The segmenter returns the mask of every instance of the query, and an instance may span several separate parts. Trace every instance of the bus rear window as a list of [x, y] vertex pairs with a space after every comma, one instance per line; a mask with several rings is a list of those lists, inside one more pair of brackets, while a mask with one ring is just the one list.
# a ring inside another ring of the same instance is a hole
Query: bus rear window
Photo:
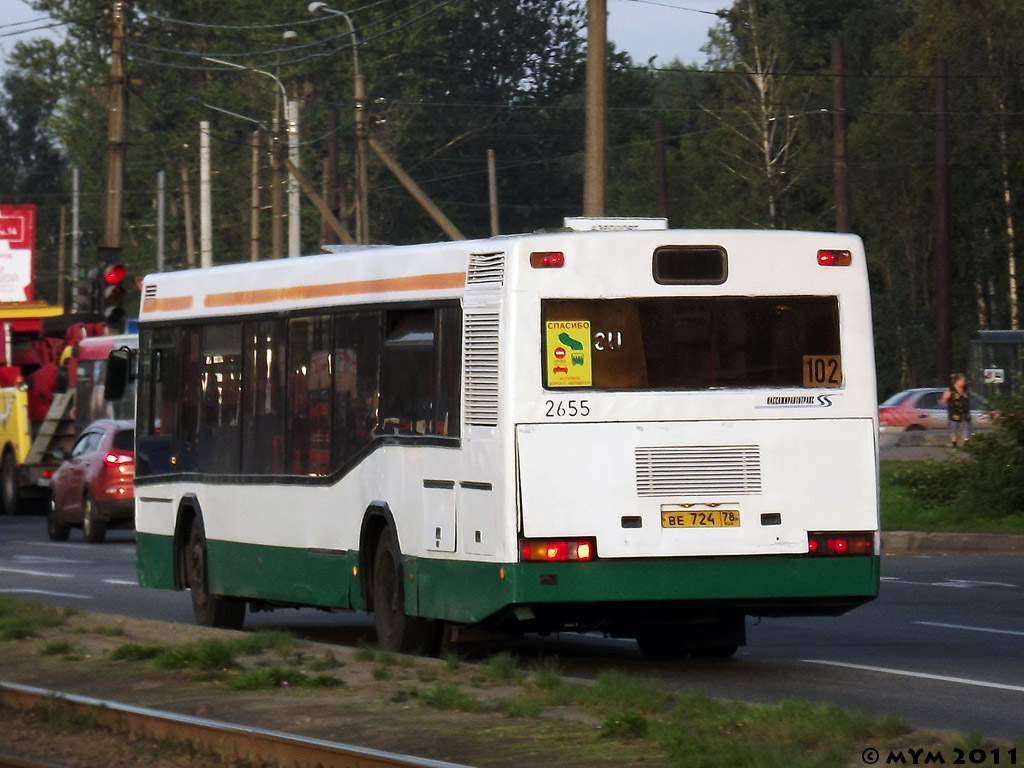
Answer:
[[842, 385], [838, 298], [833, 296], [719, 297], [690, 297], [568, 300], [546, 300], [542, 303], [544, 384], [547, 389], [588, 388], [603, 390], [698, 390], [754, 388], [837, 387]]

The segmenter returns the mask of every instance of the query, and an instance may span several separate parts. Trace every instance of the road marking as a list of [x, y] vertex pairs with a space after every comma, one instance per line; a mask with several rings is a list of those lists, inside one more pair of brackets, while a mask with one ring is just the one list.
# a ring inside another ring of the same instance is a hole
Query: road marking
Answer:
[[89, 600], [95, 598], [93, 596], [70, 593], [63, 593], [44, 590], [24, 588], [25, 589], [13, 588], [8, 589], [0, 589], [0, 593], [15, 594], [29, 594], [68, 598], [83, 599]]
[[923, 621], [917, 621], [916, 624], [920, 625], [963, 630], [1020, 636], [1024, 636], [1024, 631], [1009, 630], [961, 625], [947, 623]]
[[9, 573], [25, 575], [58, 578], [69, 578], [71, 574], [59, 574], [46, 572], [21, 569], [5, 568], [0, 568], [0, 573]]
[[902, 670], [840, 662], [823, 660], [805, 659], [804, 662], [815, 664], [875, 672], [900, 676], [917, 678], [997, 689], [1024, 693], [1024, 686], [1013, 685], [983, 681], [971, 679]]
[[104, 579], [103, 582], [108, 584], [115, 585], [119, 585], [138, 586], [138, 582], [133, 580], [106, 579]]
[[45, 557], [43, 556], [19, 555], [15, 555], [12, 559], [19, 562], [34, 563], [46, 563], [73, 564], [88, 563], [93, 561], [73, 559]]
[[957, 579], [948, 579], [938, 582], [914, 581], [904, 579], [896, 577], [882, 577], [880, 580], [885, 582], [924, 586], [965, 589], [980, 587], [994, 587], [1017, 588], [1017, 584], [1006, 583], [1002, 582], [981, 581]]

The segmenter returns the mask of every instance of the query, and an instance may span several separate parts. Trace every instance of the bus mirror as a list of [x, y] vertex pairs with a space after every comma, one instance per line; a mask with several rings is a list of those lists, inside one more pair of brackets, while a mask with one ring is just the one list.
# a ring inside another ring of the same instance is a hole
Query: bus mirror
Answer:
[[126, 394], [130, 381], [134, 378], [133, 367], [135, 356], [133, 350], [128, 347], [121, 347], [111, 351], [108, 357], [104, 389], [104, 401], [118, 401]]

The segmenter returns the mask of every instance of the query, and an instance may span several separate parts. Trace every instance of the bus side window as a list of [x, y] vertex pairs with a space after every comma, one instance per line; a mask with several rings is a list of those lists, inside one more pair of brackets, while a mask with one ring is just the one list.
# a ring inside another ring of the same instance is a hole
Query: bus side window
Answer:
[[364, 447], [372, 441], [377, 423], [382, 312], [377, 311], [338, 313], [334, 318], [334, 456], [332, 469], [340, 469]]
[[225, 473], [238, 473], [240, 469], [241, 441], [240, 427], [241, 407], [241, 323], [206, 325], [203, 330], [202, 350], [199, 359], [199, 460], [204, 472]]
[[289, 321], [288, 364], [288, 471], [294, 474], [325, 475], [329, 471], [331, 460], [331, 407], [332, 403], [331, 352], [331, 316], [294, 318]]
[[416, 435], [433, 434], [434, 346], [434, 310], [391, 311], [388, 316], [388, 333], [383, 346], [381, 366], [381, 386], [379, 428], [383, 434]]
[[244, 411], [243, 416], [242, 471], [251, 474], [281, 474], [284, 470], [284, 440], [283, 399], [285, 387], [285, 367], [284, 324], [277, 320], [263, 320], [244, 324], [243, 397]]

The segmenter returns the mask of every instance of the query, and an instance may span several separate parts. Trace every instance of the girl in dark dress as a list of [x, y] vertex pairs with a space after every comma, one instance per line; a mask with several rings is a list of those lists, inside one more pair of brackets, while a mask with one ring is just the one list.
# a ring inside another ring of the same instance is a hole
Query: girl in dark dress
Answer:
[[958, 435], [961, 439], [960, 448], [964, 446], [972, 433], [970, 403], [966, 377], [961, 373], [952, 374], [950, 388], [943, 393], [942, 402], [948, 409], [948, 431], [951, 443], [951, 447], [956, 448]]

